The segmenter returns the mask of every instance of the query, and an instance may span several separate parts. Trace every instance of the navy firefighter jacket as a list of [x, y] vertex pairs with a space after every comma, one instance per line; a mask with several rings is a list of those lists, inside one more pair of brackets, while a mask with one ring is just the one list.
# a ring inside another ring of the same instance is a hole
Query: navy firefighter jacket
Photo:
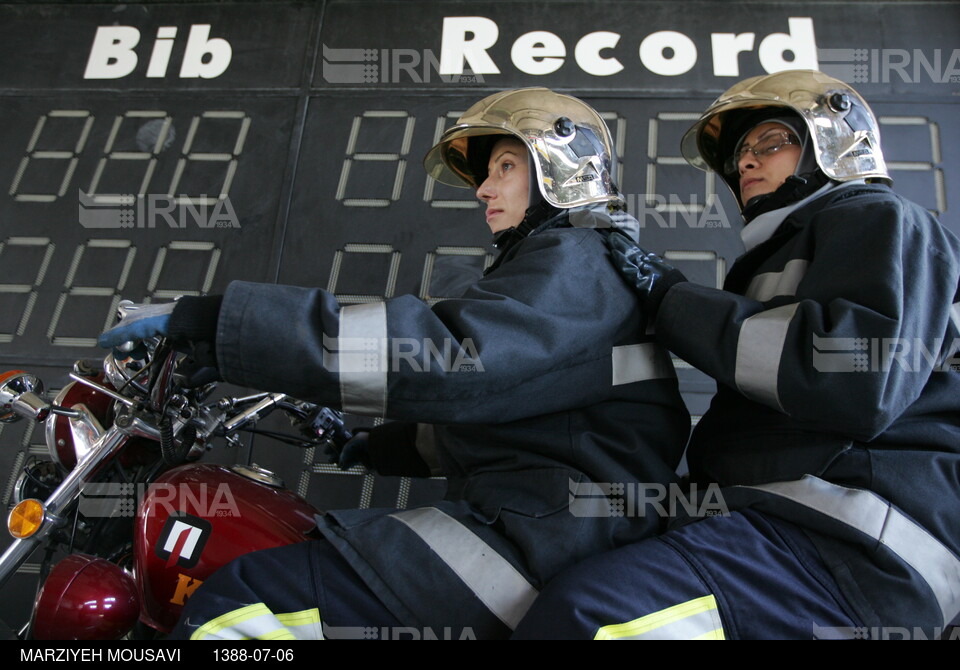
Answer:
[[[221, 373], [228, 382], [287, 394], [357, 414], [432, 424], [443, 471], [449, 482], [448, 501], [436, 505], [454, 536], [464, 527], [483, 539], [536, 589], [555, 573], [585, 557], [659, 532], [664, 520], [652, 509], [628, 514], [610, 509], [605, 494], [639, 482], [663, 488], [673, 482], [691, 425], [669, 356], [650, 336], [636, 296], [614, 270], [604, 240], [609, 221], [603, 212], [580, 211], [576, 216], [583, 227], [571, 227], [569, 212], [562, 212], [505, 252], [497, 267], [475, 283], [461, 298], [444, 300], [431, 307], [411, 295], [344, 307], [329, 291], [235, 282], [226, 291], [218, 326], [217, 349]], [[464, 601], [455, 595], [463, 580], [422, 585], [426, 565], [436, 560], [442, 549], [419, 556], [412, 521], [398, 523], [396, 509], [329, 512], [320, 528], [397, 616], [410, 625], [446, 625], [458, 620], [475, 627]], [[603, 484], [591, 502], [602, 504], [588, 515], [570, 507], [589, 483]], [[437, 587], [449, 595], [438, 602]]]
[[[850, 491], [868, 491], [918, 525], [917, 536], [933, 535], [946, 569], [927, 570], [929, 587], [917, 578], [927, 560], [918, 556], [899, 561], [890, 556], [882, 533], [893, 533], [893, 523], [877, 519], [877, 534], [859, 542], [859, 548], [821, 538], [815, 541], [850, 600], [870, 625], [943, 626], [952, 609], [960, 605], [960, 582], [954, 574], [960, 543], [960, 242], [925, 210], [881, 185], [849, 184], [836, 189], [793, 211], [770, 238], [747, 252], [732, 267], [722, 292], [685, 283], [670, 288], [657, 318], [656, 330], [665, 346], [718, 380], [718, 393], [692, 435], [688, 458], [692, 477], [722, 485], [731, 502], [748, 487], [803, 480], [808, 489], [817, 480], [844, 488], [815, 485], [817, 492], [834, 492], [815, 502], [827, 509], [838, 491], [838, 511], [847, 515], [854, 508]], [[824, 519], [778, 505], [776, 513], [831, 537], [843, 536]]]

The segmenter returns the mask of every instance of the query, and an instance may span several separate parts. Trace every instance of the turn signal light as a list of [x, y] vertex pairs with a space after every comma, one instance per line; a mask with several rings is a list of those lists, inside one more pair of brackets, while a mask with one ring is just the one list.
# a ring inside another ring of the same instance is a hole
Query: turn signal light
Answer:
[[10, 513], [8, 519], [8, 529], [11, 535], [18, 539], [25, 539], [30, 537], [38, 531], [44, 521], [44, 507], [42, 502], [36, 499], [26, 499], [17, 504]]

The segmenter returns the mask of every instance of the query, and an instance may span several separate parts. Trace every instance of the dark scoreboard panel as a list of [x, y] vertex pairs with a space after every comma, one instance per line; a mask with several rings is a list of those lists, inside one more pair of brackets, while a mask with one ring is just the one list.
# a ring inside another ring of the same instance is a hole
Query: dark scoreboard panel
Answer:
[[231, 279], [320, 285], [353, 303], [413, 292], [430, 301], [454, 294], [490, 260], [489, 237], [472, 194], [428, 181], [421, 167], [422, 156], [464, 108], [492, 90], [544, 84], [582, 96], [603, 112], [618, 142], [620, 185], [643, 225], [646, 246], [664, 251], [699, 281], [716, 284], [739, 251], [737, 212], [725, 187], [681, 161], [678, 138], [713, 97], [738, 79], [776, 67], [813, 64], [855, 84], [873, 103], [880, 119], [886, 151], [899, 190], [939, 214], [947, 227], [960, 227], [949, 193], [956, 191], [956, 96], [960, 89], [960, 51], [952, 47], [960, 12], [956, 3], [911, 3], [867, 9], [861, 2], [784, 6], [752, 2], [726, 3], [720, 16], [715, 3], [607, 2], [599, 12], [595, 3], [446, 3], [336, 2], [271, 3], [0, 4], [0, 345], [0, 364], [61, 365], [88, 354], [122, 297], [144, 302], [222, 290]]
[[[481, 210], [472, 193], [433, 183], [420, 167], [423, 155], [466, 107], [491, 92], [519, 86], [547, 86], [585, 98], [604, 115], [617, 143], [619, 180], [632, 212], [641, 220], [643, 240], [701, 283], [717, 286], [741, 250], [737, 208], [721, 182], [688, 166], [679, 155], [679, 137], [715, 97], [741, 78], [794, 66], [815, 66], [858, 87], [879, 115], [885, 152], [897, 190], [938, 214], [946, 227], [960, 233], [960, 121], [959, 4], [951, 2], [870, 3], [658, 2], [330, 2], [0, 3], [0, 367], [34, 370], [56, 389], [74, 359], [99, 355], [94, 343], [122, 298], [148, 302], [221, 291], [233, 279], [321, 286], [348, 304], [413, 293], [430, 302], [457, 295], [494, 257]], [[251, 442], [242, 453], [215, 454], [221, 461], [254, 460], [280, 471], [289, 485], [321, 506], [404, 506], [439, 495], [443, 484], [336, 472], [320, 455]], [[0, 426], [0, 465], [13, 474], [27, 458], [45, 453], [42, 432], [22, 423]], [[704, 411], [714, 384], [678, 360], [683, 391], [694, 416]], [[3, 503], [9, 504], [15, 473], [3, 485]]]
[[295, 98], [202, 100], [147, 97], [134, 99], [97, 95], [64, 96], [0, 98], [0, 145], [9, 149], [10, 163], [3, 166], [3, 238], [0, 254], [0, 341], [5, 362], [28, 361], [61, 362], [90, 351], [98, 331], [111, 321], [119, 297], [153, 301], [222, 290], [228, 276], [264, 280], [270, 275], [270, 249], [276, 234], [276, 217], [281, 198], [283, 171], [264, 168], [285, 163], [297, 105]]
[[[429, 300], [454, 295], [458, 282], [443, 268], [481, 270], [490, 249], [480, 207], [470, 192], [435, 183], [425, 176], [419, 161], [441, 131], [476, 98], [462, 94], [432, 97], [355, 92], [347, 95], [315, 94], [302, 101], [290, 96], [247, 98], [224, 95], [215, 98], [81, 95], [0, 97], [0, 146], [6, 147], [0, 257], [0, 360], [8, 364], [63, 363], [89, 353], [98, 333], [109, 323], [121, 298], [153, 301], [220, 291], [233, 279], [319, 285], [334, 291], [349, 303], [413, 292]], [[692, 266], [697, 279], [715, 285], [723, 275], [721, 266], [740, 253], [736, 208], [727, 190], [712, 177], [689, 168], [677, 154], [677, 140], [706, 101], [588, 97], [607, 118], [620, 149], [620, 180], [632, 212], [641, 218], [646, 243]], [[954, 105], [927, 104], [919, 115], [909, 104], [875, 103], [897, 189], [940, 214], [946, 225], [956, 227], [956, 214], [948, 207], [950, 178], [956, 171]], [[294, 123], [304, 106], [302, 128]], [[293, 148], [296, 161], [284, 169]]]

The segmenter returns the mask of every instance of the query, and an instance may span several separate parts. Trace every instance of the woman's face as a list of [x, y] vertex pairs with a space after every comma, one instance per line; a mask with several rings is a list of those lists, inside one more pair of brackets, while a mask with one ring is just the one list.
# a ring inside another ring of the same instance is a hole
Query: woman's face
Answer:
[[773, 146], [787, 134], [794, 143], [781, 145], [771, 153], [759, 156], [748, 150], [743, 152], [737, 163], [741, 201], [745, 205], [751, 198], [773, 192], [783, 184], [787, 178], [794, 174], [800, 158], [801, 150], [794, 133], [781, 124], [768, 122], [759, 124], [747, 134], [740, 146], [742, 148], [760, 148]]
[[529, 177], [528, 154], [526, 147], [519, 139], [505, 138], [496, 142], [491, 152], [488, 164], [488, 177], [477, 189], [477, 198], [486, 205], [486, 221], [492, 232], [496, 233], [517, 226], [522, 222], [529, 204]]

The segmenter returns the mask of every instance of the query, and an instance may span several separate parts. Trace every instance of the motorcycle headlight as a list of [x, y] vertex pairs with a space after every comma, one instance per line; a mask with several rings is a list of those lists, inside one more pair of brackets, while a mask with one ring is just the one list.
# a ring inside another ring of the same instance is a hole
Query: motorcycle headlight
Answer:
[[[54, 400], [54, 405], [73, 409], [82, 412], [83, 420], [73, 419], [63, 415], [51, 413], [46, 419], [45, 430], [45, 439], [51, 459], [66, 470], [72, 470], [80, 458], [84, 456], [102, 432], [104, 426], [109, 426], [114, 400], [109, 396], [93, 388], [77, 382], [71, 382], [62, 389]], [[93, 380], [103, 384], [103, 374]]]

